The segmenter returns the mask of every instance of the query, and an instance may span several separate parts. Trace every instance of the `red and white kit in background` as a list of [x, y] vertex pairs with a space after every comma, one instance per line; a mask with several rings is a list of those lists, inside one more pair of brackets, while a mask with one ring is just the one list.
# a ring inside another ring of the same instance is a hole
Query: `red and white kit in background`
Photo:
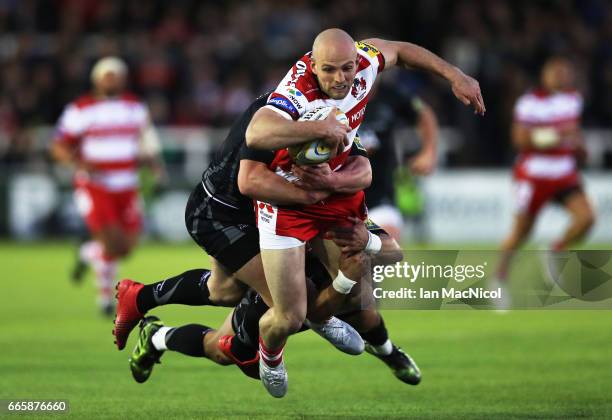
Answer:
[[[529, 150], [521, 153], [518, 157], [514, 167], [514, 176], [516, 183], [516, 193], [519, 212], [536, 215], [546, 202], [559, 197], [565, 192], [580, 187], [580, 180], [577, 168], [576, 155], [577, 151], [575, 143], [570, 144], [561, 142], [549, 148]], [[531, 129], [559, 129], [579, 126], [583, 107], [583, 100], [581, 95], [576, 91], [550, 93], [542, 90], [538, 90], [523, 95], [519, 99], [515, 107], [514, 119], [516, 123], [523, 125]]]
[[[348, 134], [349, 144], [340, 155], [328, 162], [332, 170], [338, 170], [346, 160], [351, 150], [358, 129], [363, 119], [370, 92], [377, 76], [384, 69], [384, 58], [381, 52], [369, 44], [357, 41], [358, 63], [357, 72], [349, 93], [343, 100], [330, 99], [320, 88], [311, 68], [311, 53], [304, 55], [292, 68], [269, 98], [266, 107], [273, 110], [288, 119], [296, 120], [306, 112], [322, 106], [335, 106], [347, 115], [351, 130]], [[309, 206], [287, 208], [261, 202], [256, 202], [257, 221], [260, 234], [260, 245], [262, 249], [279, 249], [298, 246], [324, 232], [331, 226], [346, 223], [348, 215], [365, 219], [367, 215], [363, 191], [349, 196], [332, 196], [322, 202]], [[280, 176], [291, 178], [290, 170], [292, 162], [287, 149], [276, 151], [275, 157], [269, 168]]]
[[150, 122], [147, 107], [133, 95], [124, 94], [115, 98], [105, 98], [99, 99], [89, 95], [84, 96], [69, 104], [60, 119], [56, 141], [65, 143], [76, 149], [82, 161], [92, 168], [91, 172], [78, 171], [75, 175], [75, 199], [79, 213], [83, 216], [90, 231], [95, 233], [105, 226], [118, 225], [124, 232], [136, 233], [140, 230], [142, 218], [138, 193], [138, 162], [141, 134]]

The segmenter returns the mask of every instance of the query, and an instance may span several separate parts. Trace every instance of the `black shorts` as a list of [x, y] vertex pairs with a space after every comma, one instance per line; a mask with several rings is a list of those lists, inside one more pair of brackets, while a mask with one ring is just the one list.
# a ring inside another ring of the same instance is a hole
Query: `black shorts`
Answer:
[[185, 214], [185, 221], [187, 229], [191, 237], [204, 251], [222, 264], [230, 274], [235, 272], [260, 253], [259, 244], [259, 233], [257, 228], [254, 224], [238, 223], [225, 221], [231, 213], [232, 209], [216, 202], [206, 194], [200, 183], [191, 194], [187, 203]]

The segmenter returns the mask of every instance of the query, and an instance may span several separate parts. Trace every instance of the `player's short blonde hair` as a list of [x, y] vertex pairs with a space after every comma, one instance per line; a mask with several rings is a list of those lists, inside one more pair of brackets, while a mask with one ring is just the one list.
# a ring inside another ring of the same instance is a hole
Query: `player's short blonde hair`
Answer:
[[99, 59], [92, 68], [91, 75], [91, 80], [94, 84], [103, 77], [106, 73], [111, 72], [123, 77], [126, 76], [128, 71], [127, 66], [123, 60], [118, 57], [113, 56], [110, 56]]

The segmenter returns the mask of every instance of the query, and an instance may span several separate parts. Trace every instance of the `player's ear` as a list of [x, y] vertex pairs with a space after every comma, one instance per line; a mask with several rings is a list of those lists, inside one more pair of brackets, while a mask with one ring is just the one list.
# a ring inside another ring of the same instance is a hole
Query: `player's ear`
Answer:
[[315, 61], [313, 57], [311, 60], [311, 69], [313, 74], [317, 75], [316, 61]]

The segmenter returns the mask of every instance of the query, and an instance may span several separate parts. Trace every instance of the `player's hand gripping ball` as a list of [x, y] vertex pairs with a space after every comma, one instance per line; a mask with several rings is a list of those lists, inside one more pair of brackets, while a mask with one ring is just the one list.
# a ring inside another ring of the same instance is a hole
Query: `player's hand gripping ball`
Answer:
[[[314, 165], [326, 162], [331, 158], [332, 152], [327, 143], [321, 139], [316, 139], [311, 141], [295, 145], [288, 148], [289, 153], [294, 162], [300, 165]], [[335, 112], [338, 121], [348, 126], [349, 122], [347, 116], [340, 110], [333, 106], [322, 106], [307, 112], [298, 120], [303, 121], [309, 121], [322, 120], [326, 119], [331, 112]]]

